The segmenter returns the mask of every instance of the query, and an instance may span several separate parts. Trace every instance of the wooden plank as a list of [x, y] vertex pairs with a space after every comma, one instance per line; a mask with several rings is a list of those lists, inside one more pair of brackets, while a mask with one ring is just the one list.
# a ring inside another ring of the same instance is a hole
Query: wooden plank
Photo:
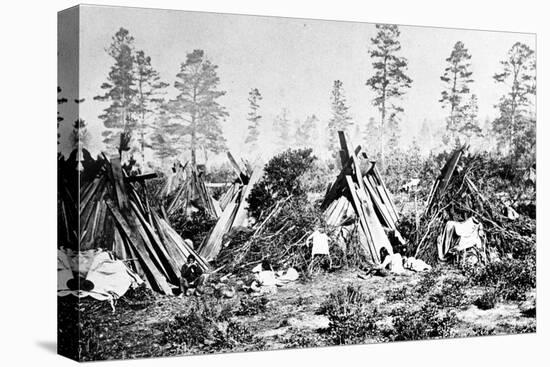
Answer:
[[[108, 201], [107, 205], [121, 232], [127, 239], [137, 254], [150, 285], [155, 290], [168, 295], [172, 294], [172, 291], [165, 277], [161, 272], [151, 257], [152, 253], [152, 249], [148, 249], [146, 244], [142, 237], [138, 236], [131, 227], [131, 224], [127, 223], [121, 212], [119, 210], [114, 203]], [[155, 261], [159, 262], [158, 257]]]
[[139, 175], [126, 177], [126, 181], [130, 183], [135, 182], [142, 182], [149, 179], [157, 178], [159, 174], [155, 173], [147, 173], [149, 174], [145, 174]]
[[241, 197], [240, 202], [233, 221], [231, 228], [242, 226], [247, 218], [248, 212], [248, 203], [247, 199], [254, 185], [260, 180], [263, 175], [263, 166], [256, 165], [251, 177], [248, 183], [244, 189]]
[[[345, 176], [351, 173], [350, 170], [353, 162], [351, 159], [347, 161], [345, 168], [344, 166], [341, 171], [337, 177], [334, 182], [330, 187], [321, 205], [321, 209], [325, 210], [328, 205], [334, 200], [338, 198], [338, 197], [342, 195], [342, 191], [346, 186], [346, 181]], [[358, 154], [361, 150], [361, 146], [357, 146], [354, 153]]]
[[120, 158], [116, 157], [111, 159], [111, 169], [113, 177], [116, 192], [117, 200], [119, 207], [123, 209], [128, 209], [128, 199], [124, 182], [124, 176], [122, 170]]
[[372, 165], [372, 169], [371, 169], [375, 177], [382, 187], [386, 197], [392, 210], [396, 222], [400, 221], [399, 220], [399, 217], [398, 212], [395, 206], [392, 196], [390, 192], [387, 188], [384, 181], [381, 176], [375, 163], [371, 161]]
[[134, 212], [138, 218], [146, 234], [149, 238], [149, 240], [163, 266], [165, 270], [167, 279], [177, 284], [179, 277], [179, 268], [172, 258], [168, 253], [154, 229], [146, 220], [144, 216], [140, 213], [139, 209], [135, 203], [131, 202]]
[[211, 233], [204, 244], [201, 248], [199, 254], [208, 261], [215, 259], [222, 247], [223, 236], [230, 230], [234, 221], [237, 211], [239, 207], [237, 203], [233, 201], [234, 202], [229, 203], [218, 220]]
[[374, 239], [370, 231], [366, 221], [365, 216], [363, 212], [363, 206], [356, 193], [355, 183], [353, 181], [351, 175], [346, 175], [346, 181], [349, 187], [352, 199], [352, 203], [359, 221], [360, 229], [363, 233], [366, 239], [366, 243], [362, 243], [363, 248], [366, 253], [371, 255], [371, 259], [376, 263], [379, 263], [379, 257], [377, 253], [373, 242]]
[[380, 214], [382, 218], [381, 218], [386, 226], [392, 229], [396, 229], [396, 224], [388, 211], [388, 209], [381, 199], [378, 192], [374, 188], [368, 178], [369, 177], [363, 177], [363, 179], [366, 189], [370, 196], [376, 208]]
[[231, 153], [228, 150], [227, 155], [227, 156], [232, 167], [240, 181], [244, 184], [248, 176], [243, 173], [239, 165]]

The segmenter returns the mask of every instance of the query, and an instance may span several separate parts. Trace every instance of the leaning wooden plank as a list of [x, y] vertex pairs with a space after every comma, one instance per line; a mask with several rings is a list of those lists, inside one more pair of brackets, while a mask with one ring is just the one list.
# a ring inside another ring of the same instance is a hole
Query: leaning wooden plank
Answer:
[[[346, 186], [346, 175], [350, 174], [353, 162], [350, 158], [346, 164], [346, 165], [341, 171], [337, 177], [334, 182], [330, 187], [321, 205], [321, 209], [325, 210], [332, 201], [337, 199], [342, 195], [342, 191]], [[361, 146], [357, 146], [354, 153], [358, 154], [361, 150]]]
[[149, 174], [144, 174], [140, 175], [132, 176], [127, 177], [126, 180], [128, 182], [142, 182], [145, 180], [156, 178], [158, 177], [158, 174], [156, 173], [147, 173]]
[[396, 229], [396, 224], [388, 211], [388, 209], [383, 201], [379, 195], [378, 191], [375, 190], [368, 178], [369, 177], [364, 177], [363, 180], [366, 188], [375, 207], [380, 214], [382, 218], [384, 224], [388, 227], [392, 229]]
[[370, 255], [373, 262], [377, 263], [381, 262], [380, 261], [373, 242], [374, 238], [370, 232], [363, 211], [363, 206], [361, 202], [357, 196], [355, 184], [351, 176], [347, 175], [346, 180], [349, 186], [349, 190], [351, 194], [352, 202], [356, 212], [360, 225], [360, 229], [364, 234], [367, 243], [361, 243], [364, 250], [366, 254]]
[[384, 181], [381, 176], [375, 163], [371, 161], [372, 165], [372, 169], [371, 170], [375, 177], [377, 181], [383, 189], [383, 191], [388, 200], [391, 211], [392, 212], [396, 222], [400, 221], [399, 220], [399, 215], [394, 202], [392, 196], [390, 192], [387, 188]]
[[205, 271], [209, 271], [210, 267], [207, 261], [202, 257], [182, 239], [177, 232], [164, 221], [161, 218], [160, 223], [164, 229], [167, 236], [172, 242], [177, 250], [181, 252], [185, 259], [186, 260], [189, 255], [192, 254], [194, 255], [199, 265]]
[[378, 258], [379, 258], [380, 251], [384, 246], [391, 255], [393, 252], [392, 248], [386, 233], [375, 212], [372, 202], [367, 194], [358, 190], [357, 195], [358, 199], [361, 201], [366, 222], [372, 237], [375, 250]]
[[111, 169], [113, 177], [116, 192], [117, 200], [119, 207], [124, 209], [128, 207], [128, 199], [125, 186], [124, 179], [124, 175], [122, 171], [121, 162], [120, 157], [115, 157], [110, 160], [111, 164]]
[[150, 250], [146, 248], [146, 245], [141, 237], [132, 230], [130, 224], [128, 224], [120, 211], [113, 202], [107, 202], [108, 207], [114, 218], [121, 232], [126, 238], [136, 252], [141, 262], [142, 267], [152, 288], [157, 291], [161, 292], [168, 295], [172, 294], [172, 291], [166, 279], [152, 259], [150, 255]]
[[88, 207], [88, 204], [92, 198], [96, 195], [96, 190], [97, 192], [98, 188], [102, 186], [104, 182], [104, 178], [97, 178], [89, 185], [90, 189], [87, 190], [86, 193], [81, 193], [80, 196], [81, 198], [79, 208], [79, 212], [82, 216], [83, 211]]
[[392, 219], [394, 223], [397, 223], [399, 219], [398, 218], [396, 211], [394, 209], [393, 200], [388, 196], [388, 192], [384, 190], [384, 188], [380, 185], [375, 185], [374, 188], [379, 197], [384, 205], [388, 210], [388, 212]]
[[246, 179], [248, 176], [243, 173], [239, 165], [231, 153], [228, 150], [227, 155], [228, 159], [231, 165], [231, 166], [237, 175], [242, 184], [243, 183], [247, 180]]
[[161, 223], [161, 219], [155, 211], [151, 211], [152, 223], [160, 240], [162, 244], [165, 248], [167, 252], [176, 265], [179, 270], [186, 259], [181, 252], [172, 245], [172, 239], [168, 236], [164, 227]]
[[145, 218], [140, 212], [138, 207], [134, 202], [130, 202], [134, 211], [140, 222], [150, 242], [163, 266], [166, 271], [167, 279], [173, 282], [177, 282], [179, 277], [179, 268], [168, 253], [162, 243], [160, 239], [157, 235], [153, 227], [147, 222]]
[[256, 165], [251, 177], [242, 194], [239, 205], [234, 218], [231, 228], [242, 226], [245, 222], [247, 218], [248, 212], [248, 203], [247, 199], [251, 192], [254, 185], [260, 180], [263, 175], [263, 167], [259, 165]]
[[200, 250], [199, 253], [202, 257], [208, 261], [215, 259], [222, 247], [223, 236], [230, 230], [238, 208], [237, 203], [231, 202], [226, 208], [218, 220], [211, 233], [204, 245]]
[[344, 167], [349, 159], [352, 149], [349, 149], [344, 132], [342, 131], [338, 131], [338, 136], [340, 144], [341, 149], [340, 152], [341, 163], [342, 167]]

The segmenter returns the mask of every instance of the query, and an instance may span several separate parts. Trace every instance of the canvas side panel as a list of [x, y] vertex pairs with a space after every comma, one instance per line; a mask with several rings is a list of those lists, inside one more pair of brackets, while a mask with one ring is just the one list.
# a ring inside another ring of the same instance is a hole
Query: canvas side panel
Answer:
[[79, 246], [79, 195], [78, 156], [76, 148], [78, 144], [78, 126], [75, 130], [75, 123], [78, 119], [79, 113], [78, 103], [79, 93], [79, 7], [75, 7], [58, 12], [58, 75], [57, 100], [58, 110], [57, 119], [58, 133], [57, 140], [58, 152], [57, 156], [58, 168], [58, 241], [57, 247], [58, 265], [58, 313], [57, 348], [59, 354], [74, 360], [79, 360], [79, 310], [77, 298], [71, 295], [60, 296], [59, 290], [68, 289], [74, 286], [69, 283], [73, 271], [78, 269], [71, 269], [67, 254], [71, 251], [77, 251]]

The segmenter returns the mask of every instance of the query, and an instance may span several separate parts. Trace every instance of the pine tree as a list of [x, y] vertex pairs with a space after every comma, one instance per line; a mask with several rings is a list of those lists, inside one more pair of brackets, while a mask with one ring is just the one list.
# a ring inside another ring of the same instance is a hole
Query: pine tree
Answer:
[[[87, 146], [89, 141], [89, 135], [87, 129], [87, 123], [81, 118], [79, 118], [73, 122], [73, 130], [71, 136], [72, 149], [78, 149], [80, 153], [83, 148]], [[77, 104], [84, 103], [85, 99], [76, 99], [73, 101]]]
[[145, 160], [145, 148], [151, 147], [148, 138], [151, 126], [150, 121], [153, 113], [158, 110], [164, 100], [163, 95], [168, 84], [161, 81], [158, 72], [152, 66], [150, 57], [140, 50], [136, 52], [135, 59], [136, 89], [137, 87], [136, 106], [136, 110], [139, 120], [139, 148], [143, 164]]
[[353, 123], [350, 115], [349, 114], [349, 108], [347, 105], [343, 87], [343, 83], [339, 80], [334, 80], [333, 87], [331, 93], [331, 108], [332, 116], [328, 123], [329, 140], [328, 141], [329, 150], [332, 154], [334, 158], [338, 157], [338, 150], [339, 145], [337, 132], [341, 130], [347, 132]]
[[433, 132], [431, 127], [427, 119], [424, 119], [422, 123], [417, 141], [419, 145], [419, 146], [423, 147], [425, 151], [431, 151], [433, 147]]
[[318, 118], [314, 115], [307, 116], [304, 122], [298, 119], [295, 121], [296, 129], [295, 138], [297, 147], [302, 148], [311, 147], [315, 145], [316, 139], [316, 127], [318, 122]]
[[376, 24], [377, 34], [371, 41], [373, 47], [369, 50], [369, 54], [373, 61], [374, 75], [367, 80], [366, 84], [374, 91], [376, 96], [373, 101], [373, 105], [377, 107], [380, 113], [380, 126], [381, 138], [379, 142], [380, 148], [380, 160], [383, 165], [384, 158], [384, 151], [386, 127], [385, 124], [390, 115], [395, 123], [398, 121], [398, 114], [403, 112], [403, 108], [396, 103], [411, 86], [412, 80], [406, 73], [408, 62], [406, 58], [398, 55], [401, 49], [401, 45], [399, 41], [400, 31], [396, 25], [386, 25]]
[[114, 64], [111, 68], [106, 81], [101, 85], [101, 89], [106, 90], [105, 94], [94, 97], [95, 100], [103, 101], [107, 101], [111, 103], [99, 117], [103, 122], [106, 129], [102, 134], [108, 150], [112, 151], [117, 148], [119, 140], [118, 134], [123, 131], [127, 132], [131, 136], [136, 126], [136, 103], [135, 99], [137, 94], [135, 72], [134, 66], [135, 62], [134, 55], [134, 39], [125, 28], [120, 28], [114, 36], [111, 45], [106, 51], [114, 60]]
[[380, 128], [374, 117], [370, 117], [367, 124], [363, 134], [363, 140], [365, 144], [365, 149], [369, 155], [371, 155], [374, 159], [378, 154], [379, 140], [381, 136], [380, 133]]
[[62, 90], [58, 85], [57, 90], [58, 95], [57, 102], [58, 107], [57, 116], [57, 142], [58, 146], [61, 142], [59, 141], [61, 136], [60, 131], [60, 123], [65, 120], [64, 119], [60, 113], [59, 111], [60, 105], [67, 103], [67, 98], [66, 98], [62, 96], [60, 98], [59, 94], [63, 91]]
[[258, 149], [257, 143], [259, 136], [259, 123], [262, 117], [259, 113], [259, 103], [263, 98], [258, 89], [253, 87], [249, 93], [248, 101], [250, 110], [248, 114], [247, 120], [249, 121], [247, 138], [245, 140], [245, 144], [249, 145], [249, 149], [252, 153]]
[[217, 71], [218, 66], [207, 59], [203, 50], [196, 50], [188, 54], [185, 62], [181, 64], [180, 72], [176, 75], [177, 79], [174, 85], [179, 92], [176, 98], [170, 101], [167, 105], [169, 116], [172, 121], [181, 125], [181, 129], [176, 129], [181, 135], [189, 137], [189, 148], [191, 155], [191, 164], [196, 165], [196, 158], [197, 150], [202, 149], [206, 158], [207, 152], [218, 153], [225, 149], [226, 143], [220, 124], [228, 115], [224, 106], [220, 105], [218, 101], [226, 92], [218, 89], [220, 81]]
[[496, 107], [499, 109], [499, 116], [493, 123], [493, 130], [497, 136], [499, 146], [512, 157], [518, 158], [522, 150], [521, 146], [526, 143], [534, 147], [535, 120], [532, 116], [533, 101], [536, 93], [536, 63], [534, 51], [524, 44], [517, 41], [508, 52], [507, 59], [501, 62], [503, 70], [493, 76], [495, 81], [506, 86], [508, 90], [501, 98]]
[[288, 115], [288, 110], [284, 107], [279, 114], [275, 118], [273, 122], [273, 127], [275, 132], [277, 136], [277, 145], [281, 148], [285, 148], [289, 145], [290, 127], [290, 121]]
[[448, 64], [444, 71], [444, 75], [439, 78], [446, 84], [442, 92], [440, 101], [443, 108], [449, 108], [449, 115], [447, 121], [447, 129], [449, 133], [449, 141], [453, 142], [457, 137], [457, 132], [460, 131], [464, 122], [464, 115], [466, 107], [463, 101], [470, 91], [469, 85], [473, 82], [470, 62], [471, 56], [462, 42], [458, 41], [455, 44], [450, 56], [445, 60]]
[[186, 130], [179, 122], [171, 120], [167, 105], [163, 103], [158, 114], [155, 118], [155, 122], [153, 125], [153, 130], [150, 139], [152, 148], [156, 157], [165, 163], [166, 163], [166, 159], [176, 157], [182, 153], [183, 147], [182, 143], [180, 141]]
[[464, 110], [464, 120], [461, 127], [459, 128], [458, 132], [466, 138], [464, 139], [468, 142], [474, 137], [478, 137], [482, 135], [482, 130], [479, 125], [478, 114], [479, 113], [478, 100], [476, 95], [472, 94]]

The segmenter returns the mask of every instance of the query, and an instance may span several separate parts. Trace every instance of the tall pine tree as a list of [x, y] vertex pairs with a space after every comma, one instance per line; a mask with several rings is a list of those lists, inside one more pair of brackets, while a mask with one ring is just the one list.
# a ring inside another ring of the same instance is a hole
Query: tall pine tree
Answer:
[[151, 123], [153, 118], [153, 114], [158, 111], [160, 106], [164, 100], [165, 89], [169, 85], [161, 80], [159, 74], [151, 65], [151, 58], [143, 53], [145, 52], [141, 50], [136, 52], [135, 59], [135, 73], [137, 94], [136, 97], [136, 112], [139, 119], [139, 124], [138, 128], [139, 132], [139, 148], [143, 164], [145, 160], [145, 149], [152, 147], [147, 138], [151, 132]]
[[479, 111], [477, 95], [472, 94], [469, 99], [465, 107], [464, 112], [464, 116], [463, 121], [458, 131], [465, 138], [464, 140], [469, 143], [472, 138], [478, 137], [482, 135], [482, 130], [479, 123], [478, 116]]
[[262, 117], [259, 113], [259, 103], [263, 98], [261, 94], [257, 88], [250, 89], [248, 100], [250, 109], [247, 116], [247, 120], [249, 121], [247, 136], [245, 140], [245, 144], [247, 144], [249, 148], [249, 151], [253, 152], [257, 150], [258, 147], [257, 144], [259, 136], [259, 124]]
[[313, 114], [306, 117], [304, 121], [297, 119], [295, 122], [296, 127], [295, 138], [296, 142], [296, 146], [300, 148], [313, 147], [316, 141], [316, 129], [319, 119]]
[[461, 41], [457, 41], [450, 55], [446, 60], [447, 65], [442, 76], [440, 78], [444, 83], [444, 88], [441, 94], [441, 98], [442, 108], [449, 108], [449, 115], [447, 119], [448, 141], [453, 145], [465, 121], [465, 112], [467, 105], [464, 100], [470, 92], [469, 84], [473, 82], [470, 62], [471, 56]]
[[94, 97], [95, 100], [110, 102], [110, 104], [99, 117], [103, 122], [106, 129], [102, 134], [108, 150], [112, 152], [118, 148], [119, 140], [119, 133], [126, 132], [130, 137], [137, 125], [136, 112], [136, 97], [137, 93], [135, 76], [134, 39], [125, 28], [120, 28], [112, 38], [112, 42], [107, 51], [108, 55], [114, 59], [114, 63], [110, 70], [106, 81], [101, 85], [101, 89], [105, 90], [105, 94]]
[[380, 160], [383, 166], [384, 158], [384, 146], [386, 143], [386, 124], [388, 117], [391, 117], [393, 123], [398, 123], [398, 114], [404, 111], [397, 103], [411, 86], [412, 80], [406, 73], [408, 64], [407, 58], [398, 55], [401, 49], [401, 45], [399, 40], [400, 32], [396, 25], [386, 25], [376, 24], [377, 35], [371, 39], [372, 47], [369, 51], [369, 55], [373, 60], [374, 75], [366, 81], [366, 85], [370, 87], [375, 93], [375, 97], [372, 104], [377, 107], [380, 113], [380, 130], [381, 134], [380, 145]]
[[274, 131], [277, 137], [277, 145], [282, 149], [286, 148], [289, 144], [290, 128], [290, 122], [288, 114], [289, 114], [287, 109], [283, 108], [279, 114], [277, 115], [273, 121], [273, 125]]
[[499, 110], [499, 116], [493, 123], [493, 130], [497, 136], [499, 147], [511, 157], [518, 158], [520, 154], [524, 152], [527, 145], [532, 149], [531, 155], [534, 155], [535, 134], [534, 99], [536, 92], [536, 63], [534, 51], [524, 43], [516, 42], [509, 51], [506, 59], [501, 62], [503, 70], [492, 77], [499, 84], [506, 85], [507, 91], [501, 98], [497, 106]]
[[220, 80], [217, 71], [218, 66], [208, 60], [203, 50], [195, 50], [187, 55], [186, 61], [182, 63], [174, 85], [180, 93], [166, 105], [171, 121], [179, 125], [179, 129], [174, 129], [179, 135], [189, 137], [189, 148], [191, 155], [191, 163], [196, 166], [197, 158], [197, 151], [202, 149], [207, 159], [207, 152], [218, 153], [225, 149], [226, 143], [220, 123], [228, 116], [225, 108], [218, 101], [226, 92], [219, 89]]
[[328, 123], [328, 144], [329, 150], [334, 158], [338, 157], [338, 145], [339, 147], [337, 131], [348, 131], [353, 123], [351, 117], [349, 114], [349, 108], [347, 104], [343, 88], [343, 83], [339, 80], [334, 80], [333, 87], [331, 93], [331, 111], [332, 115]]

